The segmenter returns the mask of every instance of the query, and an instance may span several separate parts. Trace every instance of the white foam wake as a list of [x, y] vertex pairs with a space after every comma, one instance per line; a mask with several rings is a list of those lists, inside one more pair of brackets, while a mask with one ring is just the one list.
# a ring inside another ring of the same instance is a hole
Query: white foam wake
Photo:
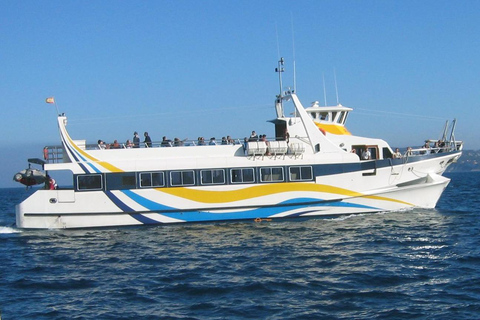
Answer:
[[14, 228], [6, 226], [1, 227], [0, 225], [0, 234], [4, 234], [19, 233], [21, 232], [21, 230]]

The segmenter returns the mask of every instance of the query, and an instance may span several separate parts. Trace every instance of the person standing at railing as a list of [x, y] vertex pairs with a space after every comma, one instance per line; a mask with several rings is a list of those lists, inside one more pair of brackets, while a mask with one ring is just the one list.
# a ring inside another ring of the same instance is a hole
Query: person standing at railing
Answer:
[[226, 138], [227, 142], [227, 144], [231, 145], [235, 145], [236, 144], [234, 140], [232, 139], [230, 135], [229, 134]]
[[279, 140], [282, 140], [287, 142], [288, 145], [290, 136], [288, 130], [287, 131], [286, 127], [282, 135]]
[[412, 156], [413, 154], [412, 148], [410, 147], [408, 147], [406, 153], [407, 158], [408, 156]]
[[266, 146], [266, 150], [265, 155], [270, 155], [270, 149], [269, 151], [270, 145], [266, 137], [266, 134], [262, 134], [264, 135], [260, 135], [260, 140], [258, 140], [264, 142]]
[[430, 152], [430, 146], [428, 142], [424, 142], [426, 143], [422, 146], [421, 150], [422, 149], [420, 152], [420, 154], [429, 154]]
[[393, 158], [402, 158], [402, 155], [400, 151], [399, 152], [399, 148], [396, 148], [395, 151], [394, 155], [393, 153]]
[[140, 146], [140, 139], [138, 134], [139, 133], [135, 131], [134, 133], [133, 142], [133, 148], [139, 148]]
[[144, 133], [145, 139], [144, 141], [145, 147], [149, 148], [152, 147], [152, 141], [148, 133], [149, 132], [146, 132]]
[[172, 141], [165, 136], [163, 136], [161, 144], [161, 147], [171, 147], [172, 145]]

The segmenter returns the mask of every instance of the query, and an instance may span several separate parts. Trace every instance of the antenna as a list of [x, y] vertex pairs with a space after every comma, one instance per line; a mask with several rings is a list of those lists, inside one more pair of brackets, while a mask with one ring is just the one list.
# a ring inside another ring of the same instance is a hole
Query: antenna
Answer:
[[276, 34], [277, 46], [277, 58], [280, 59], [280, 52], [279, 43], [278, 28], [277, 23], [275, 23]]
[[325, 80], [324, 73], [322, 73], [323, 83], [324, 99], [325, 106], [327, 106], [327, 100], [326, 93]]
[[279, 97], [280, 99], [283, 95], [282, 94], [282, 87], [283, 89], [282, 80], [282, 72], [284, 72], [284, 67], [283, 69], [284, 61], [283, 57], [282, 56], [278, 62], [278, 66], [279, 67], [275, 68], [275, 72], [278, 72], [279, 74], [279, 78], [280, 92]]
[[334, 79], [335, 87], [336, 95], [336, 99], [337, 105], [339, 105], [339, 101], [338, 90], [336, 76], [336, 70], [334, 67]]
[[294, 33], [293, 16], [291, 12], [291, 21], [292, 37], [292, 41], [293, 59], [293, 92], [296, 92], [296, 68], [295, 49], [295, 42]]
[[283, 96], [282, 87], [283, 89], [282, 80], [282, 72], [284, 72], [284, 67], [283, 69], [284, 61], [283, 57], [281, 57], [278, 62], [278, 66], [279, 67], [275, 68], [275, 72], [278, 72], [279, 76], [280, 93], [281, 94], [277, 95], [277, 98], [275, 102], [275, 106], [278, 118], [283, 117], [284, 117], [283, 102]]

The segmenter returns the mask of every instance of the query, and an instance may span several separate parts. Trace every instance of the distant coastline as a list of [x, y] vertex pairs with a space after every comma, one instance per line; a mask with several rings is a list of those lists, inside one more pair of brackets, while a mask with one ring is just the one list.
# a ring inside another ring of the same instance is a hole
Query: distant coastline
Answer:
[[464, 150], [462, 155], [459, 160], [448, 168], [447, 172], [480, 172], [480, 150]]

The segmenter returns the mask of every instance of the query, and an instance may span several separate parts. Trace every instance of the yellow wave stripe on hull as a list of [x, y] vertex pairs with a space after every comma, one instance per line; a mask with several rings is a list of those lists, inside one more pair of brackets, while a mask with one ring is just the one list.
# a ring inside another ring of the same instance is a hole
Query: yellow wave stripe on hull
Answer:
[[385, 197], [370, 195], [366, 195], [350, 190], [327, 185], [307, 183], [283, 183], [281, 184], [276, 184], [253, 186], [238, 190], [220, 191], [202, 190], [186, 188], [164, 188], [156, 190], [175, 196], [202, 203], [225, 203], [250, 199], [278, 193], [299, 191], [306, 192], [319, 192], [343, 195], [349, 197], [360, 197], [377, 200], [395, 202], [413, 206], [413, 204], [399, 200]]
[[125, 172], [121, 169], [120, 169], [109, 163], [104, 161], [101, 161], [93, 157], [89, 154], [77, 146], [70, 137], [67, 132], [65, 132], [66, 136], [67, 139], [71, 147], [73, 148], [79, 153], [86, 158], [112, 172]]

